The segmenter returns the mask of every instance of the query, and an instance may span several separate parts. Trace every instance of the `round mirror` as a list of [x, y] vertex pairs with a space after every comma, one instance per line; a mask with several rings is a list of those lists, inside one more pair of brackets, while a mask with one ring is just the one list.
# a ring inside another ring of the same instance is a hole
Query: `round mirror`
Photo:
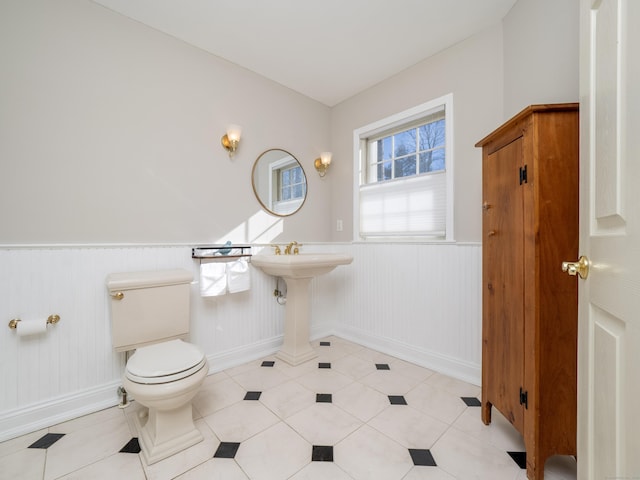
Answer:
[[252, 177], [253, 190], [262, 207], [272, 214], [279, 216], [288, 216], [298, 211], [302, 206], [306, 198], [307, 188], [306, 176], [302, 167], [295, 157], [287, 151], [279, 149], [271, 149], [262, 153], [256, 160], [253, 168]]

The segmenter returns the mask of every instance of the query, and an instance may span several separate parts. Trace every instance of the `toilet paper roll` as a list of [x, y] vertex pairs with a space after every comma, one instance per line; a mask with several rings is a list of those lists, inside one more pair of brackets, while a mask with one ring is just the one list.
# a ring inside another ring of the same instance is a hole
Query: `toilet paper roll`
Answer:
[[47, 326], [46, 320], [22, 320], [17, 323], [17, 335], [21, 337], [41, 334], [46, 332]]

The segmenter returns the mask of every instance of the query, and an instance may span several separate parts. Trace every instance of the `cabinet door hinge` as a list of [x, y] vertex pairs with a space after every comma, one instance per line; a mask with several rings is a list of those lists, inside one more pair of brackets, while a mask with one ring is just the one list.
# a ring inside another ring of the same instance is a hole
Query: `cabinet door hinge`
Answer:
[[527, 183], [527, 165], [523, 165], [525, 166], [519, 168], [519, 180], [521, 186], [523, 183]]
[[525, 406], [525, 409], [528, 409], [528, 393], [527, 391], [523, 391], [522, 387], [520, 387], [520, 391], [519, 395], [520, 399], [519, 398], [520, 404]]

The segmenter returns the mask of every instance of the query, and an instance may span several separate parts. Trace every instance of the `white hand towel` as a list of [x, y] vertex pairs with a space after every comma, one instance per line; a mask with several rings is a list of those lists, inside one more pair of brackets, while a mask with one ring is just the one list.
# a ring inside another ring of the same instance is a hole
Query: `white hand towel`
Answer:
[[227, 264], [227, 280], [229, 293], [234, 293], [249, 290], [250, 286], [250, 271], [249, 264], [246, 258], [241, 258]]
[[217, 296], [226, 294], [227, 290], [227, 279], [226, 264], [221, 262], [211, 262], [209, 263], [202, 263], [200, 267], [200, 291], [202, 297]]

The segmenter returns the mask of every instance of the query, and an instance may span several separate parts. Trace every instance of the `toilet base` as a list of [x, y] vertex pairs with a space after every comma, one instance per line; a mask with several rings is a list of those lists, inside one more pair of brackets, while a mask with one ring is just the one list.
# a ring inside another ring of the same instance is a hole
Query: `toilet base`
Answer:
[[[163, 412], [152, 409], [144, 409], [133, 416], [136, 429], [139, 433], [140, 454], [144, 462], [148, 465], [155, 463], [194, 445], [203, 440], [203, 435], [193, 424], [191, 403], [179, 409], [167, 412]], [[179, 425], [179, 433], [176, 434], [176, 425]]]

